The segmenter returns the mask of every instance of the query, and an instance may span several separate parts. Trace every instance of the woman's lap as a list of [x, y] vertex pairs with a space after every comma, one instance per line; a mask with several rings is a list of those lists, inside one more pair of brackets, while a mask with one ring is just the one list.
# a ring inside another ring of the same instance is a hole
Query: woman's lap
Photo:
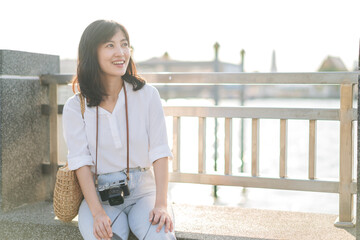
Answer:
[[[155, 232], [158, 225], [151, 225], [149, 218], [149, 212], [153, 209], [155, 202], [155, 192], [143, 196], [135, 199], [125, 199], [124, 204], [116, 206], [111, 206], [107, 204], [103, 204], [104, 210], [113, 222], [120, 211], [124, 210], [115, 222], [112, 228], [113, 232], [115, 233], [123, 239], [127, 239], [129, 234], [129, 227], [136, 237], [142, 240], [146, 234], [145, 240], [150, 240], [157, 239], [155, 240], [168, 239], [176, 239], [174, 233], [164, 233], [165, 226], [164, 225], [159, 233]], [[81, 233], [85, 240], [92, 240], [96, 239], [93, 234], [93, 218], [89, 208], [84, 199], [79, 210], [79, 228]]]
[[128, 218], [129, 224], [131, 230], [138, 239], [143, 239], [147, 240], [176, 239], [174, 233], [172, 232], [165, 233], [165, 226], [163, 226], [160, 232], [156, 232], [158, 225], [152, 225], [149, 220], [150, 212], [154, 207], [155, 203], [155, 194], [145, 196], [139, 199], [136, 203], [131, 209], [128, 214]]
[[[89, 208], [85, 200], [83, 200], [79, 210], [78, 224], [80, 232], [85, 240], [97, 240], [93, 234], [93, 218]], [[123, 239], [127, 239], [129, 234], [129, 229], [128, 225], [127, 216], [123, 211], [117, 219], [112, 227], [112, 231], [123, 238]], [[109, 205], [104, 204], [103, 207], [107, 215], [110, 217], [111, 221], [113, 221], [121, 210], [116, 208]]]

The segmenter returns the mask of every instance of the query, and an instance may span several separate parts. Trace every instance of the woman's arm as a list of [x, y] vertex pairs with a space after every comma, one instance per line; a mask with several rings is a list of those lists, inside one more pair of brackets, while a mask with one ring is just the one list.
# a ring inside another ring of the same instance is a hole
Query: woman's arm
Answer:
[[100, 203], [96, 191], [93, 179], [93, 175], [90, 169], [90, 166], [84, 166], [76, 170], [76, 173], [82, 192], [92, 214], [94, 220], [93, 235], [98, 239], [110, 239], [112, 237], [111, 222], [110, 218], [108, 217]]
[[165, 223], [165, 231], [167, 234], [168, 230], [173, 231], [173, 223], [171, 218], [167, 210], [167, 201], [168, 179], [168, 157], [164, 157], [157, 160], [153, 163], [155, 177], [156, 189], [156, 198], [155, 205], [154, 209], [150, 213], [150, 219], [154, 225], [160, 223], [156, 231], [159, 232]]
[[167, 207], [167, 200], [168, 180], [168, 159], [169, 158], [166, 157], [159, 159], [153, 163], [154, 171], [155, 175], [156, 191], [156, 198], [155, 207]]
[[159, 93], [156, 88], [151, 88], [153, 92], [149, 101], [149, 129], [148, 133], [149, 139], [149, 161], [153, 163], [155, 177], [156, 191], [156, 197], [154, 209], [150, 213], [150, 221], [154, 225], [159, 224], [156, 231], [159, 232], [165, 223], [165, 232], [173, 231], [174, 226], [171, 218], [167, 210], [167, 201], [168, 179], [168, 157], [173, 155], [172, 154], [168, 145], [165, 118]]
[[80, 100], [79, 96], [75, 95], [68, 99], [64, 106], [63, 113], [63, 128], [64, 138], [68, 147], [68, 165], [70, 170], [75, 170], [79, 183], [86, 201], [94, 218], [94, 236], [98, 239], [105, 238], [110, 239], [112, 232], [109, 224], [110, 220], [103, 209], [97, 196], [94, 184], [93, 177], [90, 167], [93, 163], [93, 159], [90, 153], [87, 136], [86, 135], [85, 123], [82, 116]]

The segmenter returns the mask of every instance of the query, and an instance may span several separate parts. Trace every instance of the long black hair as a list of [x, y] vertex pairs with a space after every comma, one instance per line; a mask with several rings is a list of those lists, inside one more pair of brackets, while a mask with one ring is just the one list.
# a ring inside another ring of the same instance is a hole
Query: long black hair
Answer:
[[[98, 61], [98, 57], [97, 50], [100, 44], [104, 43], [110, 40], [119, 30], [123, 32], [130, 47], [130, 42], [129, 35], [124, 26], [114, 21], [102, 20], [97, 20], [89, 25], [85, 30], [82, 35], [79, 45], [78, 53], [77, 74], [72, 82], [72, 87], [74, 94], [77, 89], [83, 96], [87, 98], [88, 107], [94, 106], [98, 106], [101, 102], [104, 96], [108, 96], [101, 81], [100, 74], [101, 70]], [[137, 74], [136, 67], [131, 57], [130, 58], [126, 72], [122, 77], [123, 80], [133, 85], [133, 90], [135, 91], [141, 89], [147, 82]]]

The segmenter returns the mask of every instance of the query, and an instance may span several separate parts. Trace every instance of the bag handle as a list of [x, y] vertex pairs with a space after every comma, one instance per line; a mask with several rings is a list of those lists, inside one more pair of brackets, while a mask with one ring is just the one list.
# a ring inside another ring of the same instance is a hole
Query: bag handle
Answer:
[[85, 101], [84, 97], [80, 92], [79, 94], [80, 100], [80, 104], [82, 117], [84, 120], [85, 105]]

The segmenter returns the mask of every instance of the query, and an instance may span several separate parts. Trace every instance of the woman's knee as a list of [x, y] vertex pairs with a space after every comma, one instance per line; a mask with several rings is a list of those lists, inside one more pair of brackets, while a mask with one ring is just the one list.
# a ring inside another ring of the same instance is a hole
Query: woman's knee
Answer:
[[[79, 229], [82, 236], [85, 240], [96, 240], [93, 231], [93, 218], [90, 210], [85, 200], [84, 200], [81, 205], [79, 209], [78, 224]], [[118, 218], [112, 227], [112, 232], [123, 239], [127, 239], [130, 231], [128, 223], [127, 216], [123, 211], [118, 217]], [[119, 210], [112, 208], [108, 206], [103, 206], [106, 213], [110, 218], [112, 222], [118, 214]]]
[[158, 225], [152, 225], [144, 239], [143, 237], [142, 239], [147, 240], [176, 240], [175, 233], [173, 232], [167, 232], [167, 234], [164, 230], [164, 227], [162, 228], [160, 232], [156, 232], [157, 226]]

